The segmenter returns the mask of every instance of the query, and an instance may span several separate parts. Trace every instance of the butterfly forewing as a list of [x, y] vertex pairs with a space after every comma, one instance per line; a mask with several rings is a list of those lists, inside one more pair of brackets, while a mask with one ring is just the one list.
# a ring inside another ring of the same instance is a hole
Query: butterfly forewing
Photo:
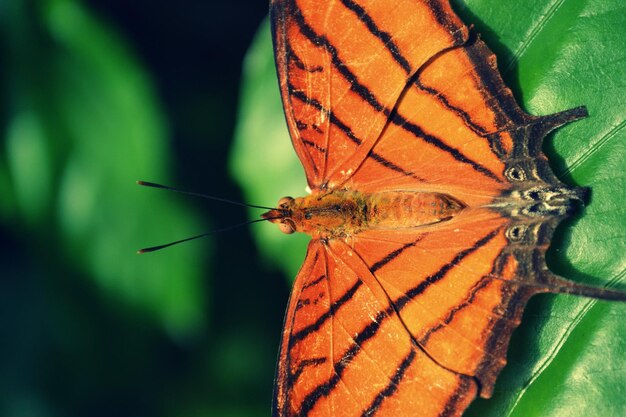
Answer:
[[[305, 168], [309, 185], [313, 190], [323, 184], [330, 186], [349, 176], [369, 152], [387, 122], [388, 117], [409, 79], [424, 63], [441, 51], [466, 42], [467, 29], [451, 11], [447, 1], [418, 1], [402, 0], [393, 2], [393, 8], [385, 1], [330, 0], [322, 2], [314, 0], [274, 0], [271, 6], [275, 51], [281, 91], [289, 129], [295, 149]], [[379, 164], [391, 166], [386, 160], [374, 155], [370, 157]]]

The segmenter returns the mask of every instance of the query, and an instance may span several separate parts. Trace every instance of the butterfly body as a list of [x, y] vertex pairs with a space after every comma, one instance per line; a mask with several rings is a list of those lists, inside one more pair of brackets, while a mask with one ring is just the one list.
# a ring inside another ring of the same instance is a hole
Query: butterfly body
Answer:
[[265, 213], [263, 217], [281, 225], [287, 225], [280, 228], [287, 234], [295, 231], [309, 234], [314, 238], [327, 239], [339, 237], [348, 238], [366, 230], [414, 228], [449, 220], [466, 206], [462, 202], [446, 194], [420, 191], [388, 191], [377, 193], [364, 193], [348, 190], [336, 190], [328, 192], [313, 193], [309, 196], [298, 198], [285, 197], [280, 200], [278, 208]]

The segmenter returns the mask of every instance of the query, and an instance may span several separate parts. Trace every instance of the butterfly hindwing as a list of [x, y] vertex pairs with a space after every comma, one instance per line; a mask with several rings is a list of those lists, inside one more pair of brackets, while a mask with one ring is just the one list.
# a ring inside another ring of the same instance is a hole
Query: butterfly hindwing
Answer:
[[283, 417], [300, 416], [328, 417], [339, 416], [405, 415], [418, 408], [422, 416], [458, 416], [476, 394], [477, 386], [475, 380], [439, 366], [416, 343], [397, 314], [394, 305], [362, 259], [346, 243], [336, 240], [326, 243], [314, 239], [310, 245], [304, 265], [296, 280], [286, 319], [279, 361], [274, 415]]

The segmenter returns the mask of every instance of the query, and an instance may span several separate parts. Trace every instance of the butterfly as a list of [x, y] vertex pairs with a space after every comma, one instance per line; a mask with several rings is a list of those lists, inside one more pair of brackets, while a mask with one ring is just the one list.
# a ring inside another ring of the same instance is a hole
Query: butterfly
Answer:
[[540, 148], [543, 136], [560, 125], [585, 116], [585, 109], [578, 108], [552, 116], [532, 117], [519, 108], [497, 72], [494, 55], [459, 20], [445, 1], [399, 2], [390, 10], [388, 2], [328, 1], [321, 5], [315, 2], [273, 1], [272, 18], [277, 65], [285, 110], [293, 144], [305, 169], [311, 195], [302, 199], [282, 199], [278, 208], [264, 215], [286, 232], [305, 231], [314, 237], [291, 295], [279, 359], [274, 415], [384, 415], [459, 415], [476, 396], [488, 397], [504, 363], [508, 342], [529, 297], [540, 292], [571, 292], [606, 298], [623, 298], [623, 294], [580, 286], [552, 275], [545, 267], [544, 253], [555, 225], [584, 199], [584, 189], [566, 187], [554, 177]]

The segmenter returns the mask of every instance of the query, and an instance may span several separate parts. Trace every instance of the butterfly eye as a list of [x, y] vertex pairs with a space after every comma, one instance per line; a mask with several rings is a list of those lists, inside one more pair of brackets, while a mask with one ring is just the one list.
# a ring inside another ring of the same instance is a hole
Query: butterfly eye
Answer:
[[288, 208], [289, 206], [294, 200], [292, 197], [286, 196], [288, 197], [284, 197], [279, 200], [278, 203], [279, 208]]
[[291, 234], [295, 232], [295, 226], [291, 221], [287, 220], [285, 220], [285, 221], [278, 224], [279, 230], [284, 233], [287, 234]]

